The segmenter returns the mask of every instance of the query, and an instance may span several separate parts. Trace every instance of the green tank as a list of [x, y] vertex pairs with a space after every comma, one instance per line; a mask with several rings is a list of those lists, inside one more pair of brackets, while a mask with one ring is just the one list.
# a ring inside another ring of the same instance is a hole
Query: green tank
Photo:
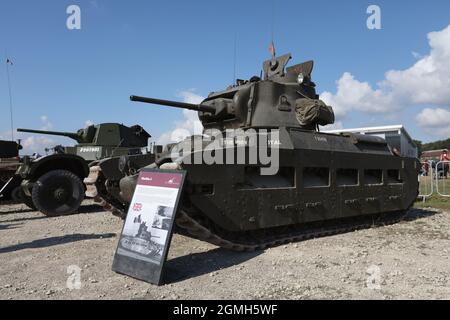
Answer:
[[[261, 249], [283, 243], [371, 226], [377, 223], [396, 222], [411, 207], [418, 194], [418, 174], [420, 166], [418, 159], [396, 156], [383, 138], [354, 134], [329, 134], [320, 132], [319, 127], [335, 122], [332, 108], [319, 99], [312, 79], [313, 61], [286, 67], [292, 55], [288, 54], [263, 62], [264, 76], [242, 80], [222, 91], [212, 93], [198, 105], [142, 97], [132, 96], [130, 100], [196, 110], [205, 129], [205, 134], [215, 131], [214, 141], [218, 138], [217, 132], [226, 137], [215, 146], [214, 155], [218, 160], [221, 149], [226, 159], [227, 151], [233, 150], [231, 161], [211, 164], [205, 155], [210, 154], [211, 141], [199, 136], [190, 137], [160, 155], [150, 168], [183, 170], [187, 172], [181, 206], [176, 219], [176, 231], [225, 248], [239, 251]], [[118, 184], [121, 189], [115, 191], [116, 202], [105, 201], [105, 208], [125, 215], [136, 185], [137, 174], [123, 177]], [[279, 154], [278, 171], [267, 174], [270, 168], [264, 159], [250, 160], [252, 141], [258, 141], [259, 147], [270, 147]], [[228, 139], [226, 133], [232, 129], [240, 129], [248, 134], [242, 139]], [[244, 161], [237, 161], [238, 151], [244, 151]], [[99, 193], [100, 198], [107, 199], [112, 195]], [[194, 165], [195, 158], [202, 159], [200, 163]], [[190, 150], [181, 154], [179, 150]], [[108, 180], [107, 174], [103, 179]]]
[[54, 153], [34, 159], [30, 157], [24, 157], [23, 163], [16, 172], [16, 180], [20, 180], [27, 205], [34, 207], [46, 215], [52, 216], [76, 213], [85, 195], [86, 188], [82, 181], [88, 176], [90, 163], [103, 158], [125, 156], [134, 156], [141, 159], [141, 165], [145, 165], [154, 161], [154, 156], [142, 150], [147, 148], [150, 135], [139, 124], [129, 127], [116, 123], [104, 123], [89, 126], [76, 132], [62, 132], [25, 129], [18, 129], [19, 132], [53, 135], [69, 137], [78, 143], [74, 146], [65, 147], [59, 146], [53, 148]]

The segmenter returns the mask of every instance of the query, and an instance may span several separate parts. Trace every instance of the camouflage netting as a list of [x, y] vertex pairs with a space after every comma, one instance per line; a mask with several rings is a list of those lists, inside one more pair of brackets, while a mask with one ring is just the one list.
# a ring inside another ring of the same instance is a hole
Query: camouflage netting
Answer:
[[329, 124], [333, 124], [335, 119], [333, 109], [329, 106], [325, 104], [322, 100], [316, 99], [309, 99], [304, 98], [296, 100], [296, 116], [298, 121], [301, 126], [309, 126], [313, 124], [324, 126]]

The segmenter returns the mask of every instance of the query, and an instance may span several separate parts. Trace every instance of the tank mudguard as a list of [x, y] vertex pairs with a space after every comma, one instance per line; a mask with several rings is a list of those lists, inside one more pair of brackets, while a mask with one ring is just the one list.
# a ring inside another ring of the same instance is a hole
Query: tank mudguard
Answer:
[[96, 161], [90, 164], [90, 167], [95, 166], [100, 166], [104, 176], [110, 180], [119, 180], [125, 176], [124, 170], [128, 174], [132, 174], [138, 171], [140, 168], [145, 167], [151, 164], [155, 161], [155, 154], [138, 154], [136, 155], [131, 155], [119, 157], [108, 158]]

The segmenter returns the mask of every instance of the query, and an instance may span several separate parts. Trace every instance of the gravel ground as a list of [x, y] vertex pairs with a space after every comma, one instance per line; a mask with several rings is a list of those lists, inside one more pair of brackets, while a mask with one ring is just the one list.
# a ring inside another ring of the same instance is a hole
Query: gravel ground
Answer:
[[[397, 224], [300, 242], [253, 253], [240, 253], [230, 252], [202, 242], [176, 235], [173, 238], [167, 264], [167, 284], [160, 287], [155, 286], [112, 272], [110, 268], [122, 225], [122, 221], [89, 202], [85, 202], [79, 215], [51, 218], [29, 210], [23, 205], [14, 204], [0, 205], [0, 299], [277, 299], [450, 299], [450, 213], [431, 209], [414, 209], [410, 211], [406, 220]], [[76, 270], [80, 270], [80, 288], [75, 281]]]

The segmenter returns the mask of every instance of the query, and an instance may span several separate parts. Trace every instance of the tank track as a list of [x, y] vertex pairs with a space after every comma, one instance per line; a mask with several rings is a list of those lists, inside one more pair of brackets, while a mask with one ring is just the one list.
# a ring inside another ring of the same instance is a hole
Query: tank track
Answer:
[[[374, 227], [387, 225], [399, 222], [404, 218], [408, 210], [345, 219], [330, 221], [325, 224], [295, 225], [285, 227], [239, 233], [233, 233], [222, 230], [215, 225], [212, 221], [203, 216], [194, 208], [182, 208], [177, 215], [175, 222], [176, 232], [229, 250], [238, 251], [248, 251], [263, 250], [272, 247], [299, 241], [344, 233]], [[109, 199], [108, 194], [100, 193], [96, 189], [104, 183], [101, 172], [99, 167], [93, 167], [93, 176], [89, 175], [85, 182], [88, 188], [95, 191], [94, 201], [100, 205], [106, 210], [123, 219], [126, 217], [126, 210], [114, 199]], [[92, 179], [95, 175], [96, 179]], [[113, 204], [120, 205], [118, 207]]]
[[[102, 174], [100, 166], [94, 166], [96, 165], [90, 167], [90, 171], [88, 176], [84, 180], [86, 187], [86, 196], [93, 198], [94, 202], [102, 206], [105, 210], [110, 212], [114, 215], [121, 218], [121, 219], [125, 219], [126, 215], [126, 210], [120, 209], [124, 205], [108, 194], [106, 186], [106, 180], [103, 174]], [[101, 194], [102, 196], [98, 195]]]
[[405, 217], [407, 211], [396, 212], [392, 213], [355, 219], [349, 219], [345, 221], [332, 221], [327, 225], [318, 226], [294, 225], [282, 228], [276, 228], [252, 232], [251, 231], [244, 234], [229, 234], [221, 232], [217, 232], [214, 225], [206, 225], [191, 216], [184, 210], [181, 209], [176, 219], [177, 226], [188, 232], [187, 235], [223, 248], [235, 251], [250, 251], [261, 250], [289, 243], [339, 234], [379, 226], [383, 226], [399, 222]]

